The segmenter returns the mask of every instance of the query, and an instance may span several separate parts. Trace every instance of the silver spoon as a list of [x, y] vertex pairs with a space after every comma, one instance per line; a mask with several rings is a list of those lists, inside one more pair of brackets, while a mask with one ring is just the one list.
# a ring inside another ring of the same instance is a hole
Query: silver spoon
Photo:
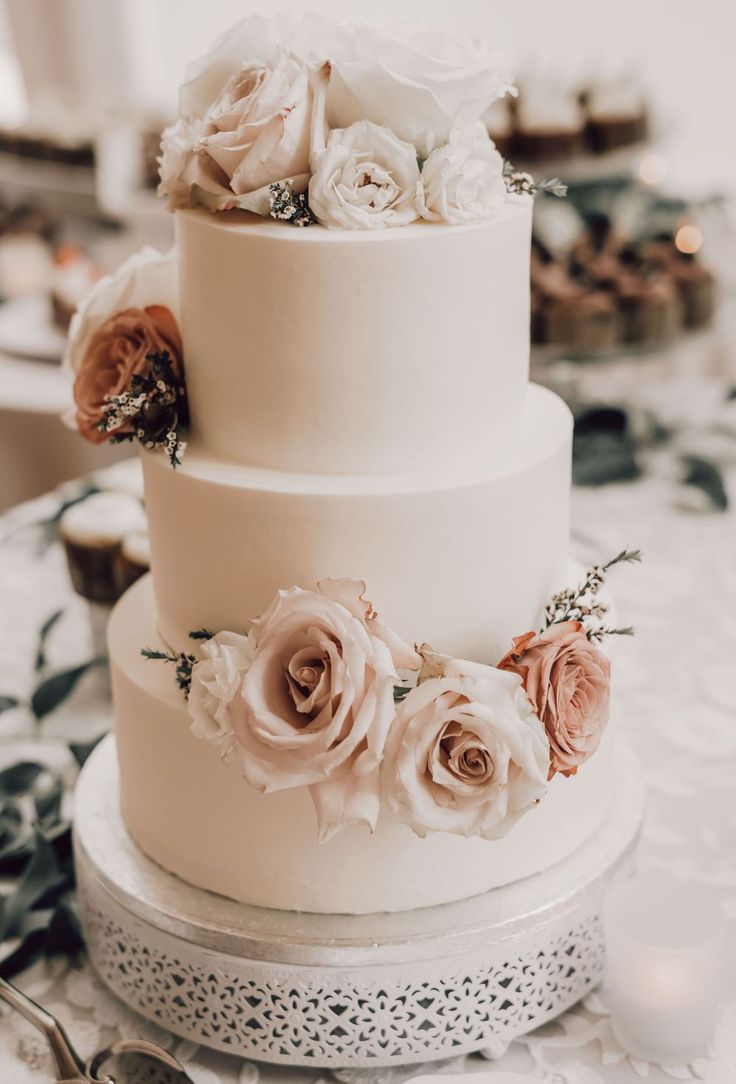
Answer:
[[[0, 1000], [4, 1001], [44, 1034], [54, 1062], [55, 1084], [193, 1084], [178, 1060], [157, 1044], [145, 1039], [121, 1039], [100, 1051], [85, 1065], [77, 1053], [59, 1020], [8, 982], [0, 978]], [[99, 1075], [108, 1062], [115, 1075]]]

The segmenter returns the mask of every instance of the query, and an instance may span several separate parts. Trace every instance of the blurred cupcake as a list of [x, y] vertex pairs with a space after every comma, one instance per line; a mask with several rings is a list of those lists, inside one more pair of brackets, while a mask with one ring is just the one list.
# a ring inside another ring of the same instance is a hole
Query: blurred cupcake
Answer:
[[50, 293], [54, 321], [61, 331], [67, 331], [72, 317], [78, 306], [101, 276], [101, 269], [75, 245], [66, 244], [59, 247], [54, 254], [54, 269], [51, 276]]
[[133, 497], [117, 493], [98, 493], [71, 506], [61, 517], [59, 530], [65, 549], [71, 579], [76, 592], [92, 602], [109, 603], [116, 601], [120, 593], [120, 553], [123, 539], [132, 533], [146, 530], [146, 517], [141, 503]]
[[682, 327], [682, 308], [677, 287], [670, 277], [664, 274], [655, 274], [647, 277], [631, 272], [625, 273], [620, 278], [617, 289], [622, 322], [622, 337], [625, 342], [657, 345], [667, 342], [674, 338]]
[[513, 140], [513, 154], [523, 162], [535, 162], [543, 160], [573, 157], [583, 149], [584, 116], [577, 92], [549, 81], [532, 81], [524, 84], [516, 110], [516, 129]]
[[119, 548], [117, 564], [117, 584], [118, 592], [120, 595], [149, 570], [150, 566], [150, 546], [148, 532], [142, 528], [130, 532], [123, 537]]
[[596, 80], [586, 94], [588, 117], [586, 136], [591, 149], [596, 153], [603, 153], [641, 142], [647, 137], [648, 124], [643, 90], [637, 77], [630, 73]]
[[598, 350], [612, 347], [619, 339], [619, 319], [616, 304], [610, 294], [601, 291], [589, 292], [581, 291], [564, 297], [550, 298], [544, 306], [543, 315], [543, 333], [545, 342], [556, 345], [563, 345], [574, 351]]

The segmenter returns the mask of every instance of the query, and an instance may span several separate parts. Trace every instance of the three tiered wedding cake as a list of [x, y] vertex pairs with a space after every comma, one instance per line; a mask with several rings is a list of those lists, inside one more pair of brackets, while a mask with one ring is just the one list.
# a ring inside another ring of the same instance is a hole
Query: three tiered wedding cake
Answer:
[[606, 735], [609, 665], [596, 644], [606, 631], [598, 592], [606, 567], [592, 570], [578, 589], [566, 591], [572, 422], [558, 397], [528, 382], [530, 230], [534, 183], [505, 169], [481, 120], [509, 84], [502, 67], [482, 49], [430, 34], [391, 34], [309, 18], [289, 32], [266, 20], [247, 19], [194, 66], [181, 94], [181, 116], [164, 137], [162, 186], [176, 215], [177, 245], [171, 257], [144, 251], [98, 287], [74, 319], [69, 346], [80, 430], [92, 440], [137, 438], [141, 442], [153, 572], [124, 595], [111, 620], [110, 643], [123, 813], [130, 835], [146, 854], [193, 885], [263, 907], [331, 913], [406, 910], [462, 899], [546, 869], [574, 851], [600, 827], [612, 802], [614, 749]]

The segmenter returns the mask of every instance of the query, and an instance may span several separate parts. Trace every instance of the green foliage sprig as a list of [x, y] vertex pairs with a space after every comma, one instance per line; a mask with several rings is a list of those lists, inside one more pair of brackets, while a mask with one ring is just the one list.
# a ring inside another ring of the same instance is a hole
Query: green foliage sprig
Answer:
[[579, 621], [585, 629], [589, 640], [599, 642], [609, 636], [616, 635], [632, 636], [634, 632], [632, 627], [613, 628], [601, 623], [609, 609], [607, 604], [601, 601], [598, 594], [605, 581], [607, 573], [616, 566], [623, 563], [641, 563], [641, 551], [624, 549], [605, 564], [590, 566], [583, 580], [577, 587], [566, 589], [554, 595], [545, 609], [545, 628], [571, 620]]

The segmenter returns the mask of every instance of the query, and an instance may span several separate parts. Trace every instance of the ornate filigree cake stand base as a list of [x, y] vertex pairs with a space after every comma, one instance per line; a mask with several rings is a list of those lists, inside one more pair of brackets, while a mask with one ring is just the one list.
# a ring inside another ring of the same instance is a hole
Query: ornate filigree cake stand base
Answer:
[[605, 824], [590, 843], [548, 872], [458, 903], [404, 913], [357, 916], [312, 915], [247, 907], [189, 886], [145, 857], [128, 837], [119, 812], [117, 764], [113, 738], [107, 738], [83, 769], [76, 793], [75, 842], [80, 907], [91, 960], [102, 979], [130, 1007], [178, 1035], [219, 1050], [268, 1062], [315, 1067], [382, 1066], [440, 1059], [481, 1049], [501, 1055], [512, 1039], [549, 1020], [575, 1003], [600, 980], [603, 963], [601, 904], [607, 885], [630, 868], [643, 813], [644, 793], [640, 774], [628, 751], [619, 756], [618, 799]]

